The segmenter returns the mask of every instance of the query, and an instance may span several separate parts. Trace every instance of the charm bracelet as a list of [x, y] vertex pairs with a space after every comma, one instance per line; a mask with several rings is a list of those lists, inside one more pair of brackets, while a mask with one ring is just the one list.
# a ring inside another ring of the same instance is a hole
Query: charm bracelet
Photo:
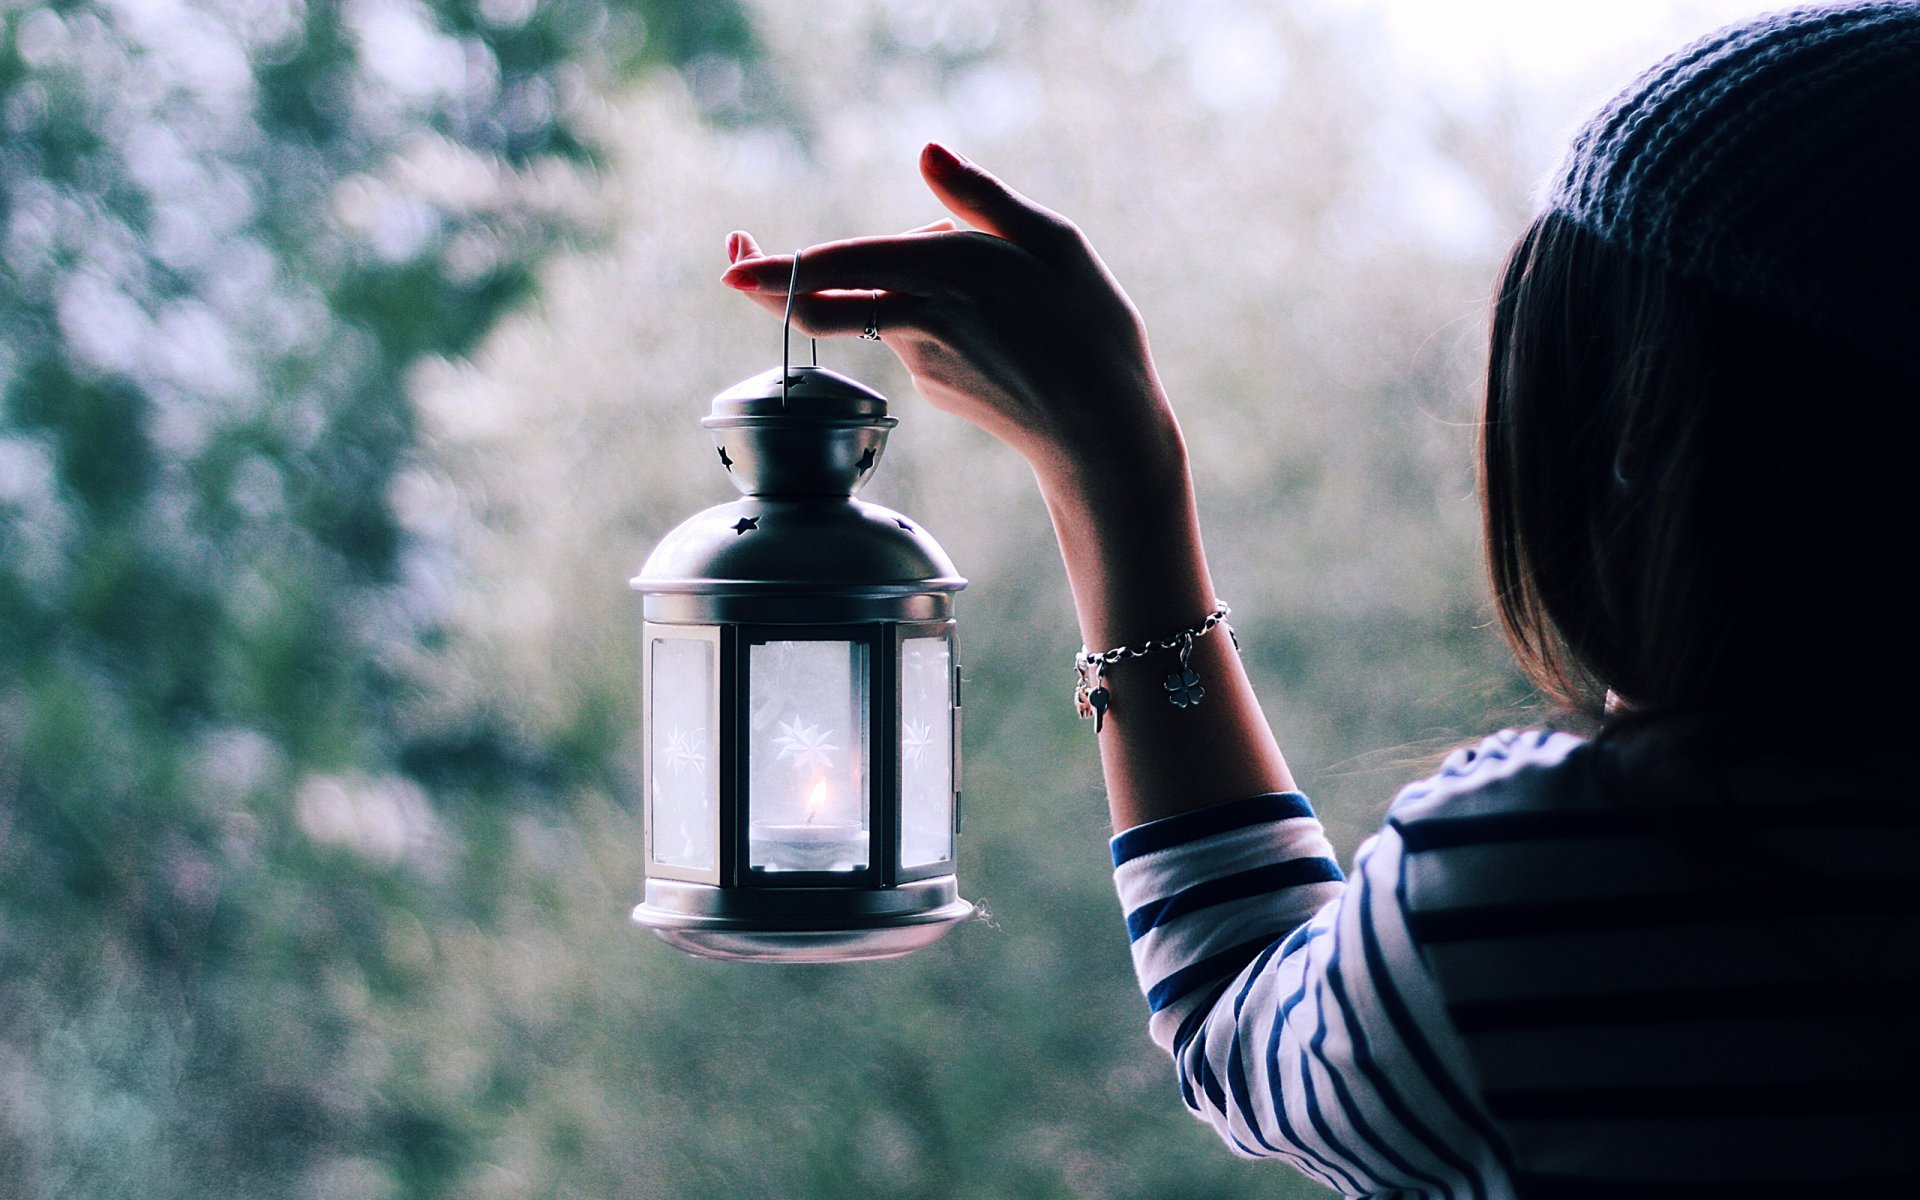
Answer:
[[1178, 668], [1167, 676], [1162, 685], [1168, 700], [1174, 707], [1183, 709], [1198, 705], [1207, 693], [1199, 677], [1189, 664], [1194, 642], [1218, 626], [1225, 626], [1236, 650], [1240, 648], [1237, 636], [1226, 620], [1232, 610], [1225, 602], [1216, 598], [1214, 610], [1198, 623], [1168, 638], [1091, 653], [1084, 645], [1074, 659], [1076, 682], [1074, 697], [1076, 710], [1081, 718], [1094, 720], [1097, 734], [1103, 727], [1105, 713], [1111, 705], [1110, 693], [1104, 682], [1104, 674], [1111, 665], [1126, 660], [1140, 658], [1158, 651], [1173, 651], [1178, 653]]

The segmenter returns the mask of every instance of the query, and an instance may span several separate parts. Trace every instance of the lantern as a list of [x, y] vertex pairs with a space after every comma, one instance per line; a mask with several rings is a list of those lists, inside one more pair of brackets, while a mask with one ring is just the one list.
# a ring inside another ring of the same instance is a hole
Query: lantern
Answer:
[[853, 497], [876, 468], [893, 425], [883, 395], [817, 364], [765, 372], [719, 394], [703, 424], [712, 434], [719, 463], [745, 498], [708, 509], [679, 525], [655, 549], [631, 585], [643, 596], [645, 693], [643, 753], [647, 881], [633, 919], [680, 949], [707, 957], [804, 962], [896, 957], [928, 944], [974, 910], [958, 893], [954, 867], [959, 817], [960, 686], [951, 603], [965, 583], [937, 542], [908, 517]]

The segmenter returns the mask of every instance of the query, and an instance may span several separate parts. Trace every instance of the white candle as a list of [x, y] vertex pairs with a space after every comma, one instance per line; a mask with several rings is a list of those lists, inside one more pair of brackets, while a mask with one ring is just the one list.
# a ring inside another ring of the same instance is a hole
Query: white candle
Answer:
[[804, 820], [795, 824], [756, 820], [749, 824], [750, 861], [766, 870], [856, 870], [868, 865], [869, 833], [857, 822], [831, 819], [823, 815], [828, 810], [828, 784], [823, 776], [810, 787], [804, 806]]

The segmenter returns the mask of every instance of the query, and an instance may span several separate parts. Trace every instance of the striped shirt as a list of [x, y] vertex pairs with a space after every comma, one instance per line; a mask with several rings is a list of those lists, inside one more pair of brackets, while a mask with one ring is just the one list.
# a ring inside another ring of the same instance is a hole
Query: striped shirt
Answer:
[[1920, 1194], [1920, 811], [1912, 796], [1819, 795], [1802, 782], [1767, 775], [1737, 796], [1679, 805], [1625, 805], [1602, 788], [1596, 748], [1570, 735], [1507, 731], [1451, 755], [1438, 775], [1405, 789], [1344, 882], [1318, 821], [1300, 794], [1265, 795], [1142, 825], [1113, 839], [1116, 876], [1154, 1039], [1173, 1054], [1184, 1102], [1241, 1154], [1278, 1157], [1344, 1195], [1469, 1198], [1662, 1196], [1708, 1198]]

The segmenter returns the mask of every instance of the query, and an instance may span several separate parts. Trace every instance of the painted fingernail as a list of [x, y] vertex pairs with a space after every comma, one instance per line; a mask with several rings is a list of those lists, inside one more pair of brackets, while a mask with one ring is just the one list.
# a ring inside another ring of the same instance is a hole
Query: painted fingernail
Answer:
[[723, 284], [744, 291], [768, 290], [760, 272], [761, 260], [743, 260], [729, 267], [722, 277]]
[[938, 142], [929, 142], [928, 149], [938, 156], [955, 165], [970, 166], [970, 161], [957, 152]]

